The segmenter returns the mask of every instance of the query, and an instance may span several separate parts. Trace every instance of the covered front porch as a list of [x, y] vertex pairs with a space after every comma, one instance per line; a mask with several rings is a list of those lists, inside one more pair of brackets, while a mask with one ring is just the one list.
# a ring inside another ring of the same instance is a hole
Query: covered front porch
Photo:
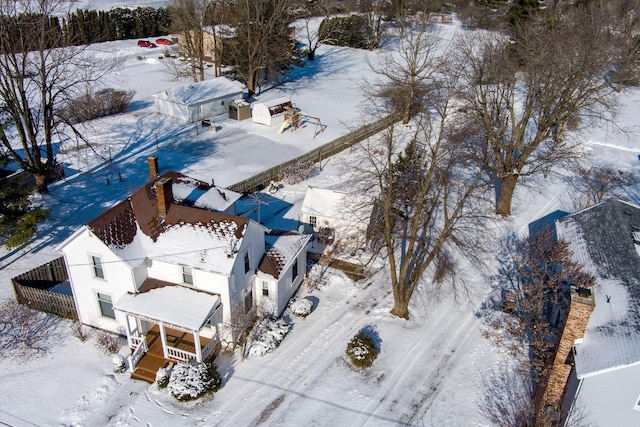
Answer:
[[207, 361], [219, 350], [220, 340], [218, 327], [221, 320], [221, 304], [218, 296], [180, 286], [166, 286], [141, 293], [124, 295], [113, 308], [126, 314], [125, 326], [128, 343], [133, 352], [129, 356], [129, 369], [134, 372], [138, 366], [153, 373], [152, 382], [158, 368], [164, 366], [172, 361], [180, 361], [195, 360], [199, 362]]

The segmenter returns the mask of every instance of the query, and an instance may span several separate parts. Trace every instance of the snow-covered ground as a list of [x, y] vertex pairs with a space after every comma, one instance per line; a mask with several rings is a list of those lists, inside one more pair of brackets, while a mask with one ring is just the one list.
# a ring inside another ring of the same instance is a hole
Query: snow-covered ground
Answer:
[[[71, 334], [71, 322], [63, 321], [47, 333], [54, 335], [44, 356], [25, 359], [4, 359], [0, 365], [0, 423], [16, 426], [47, 425], [116, 425], [120, 426], [211, 425], [435, 425], [449, 426], [492, 425], [488, 411], [493, 399], [507, 398], [508, 390], [495, 388], [496, 380], [509, 371], [509, 358], [481, 336], [482, 319], [478, 314], [490, 290], [490, 272], [466, 265], [468, 294], [430, 295], [420, 289], [414, 297], [410, 323], [389, 315], [392, 302], [387, 281], [382, 275], [358, 284], [336, 271], [329, 271], [327, 284], [305, 296], [314, 301], [314, 310], [305, 320], [292, 316], [293, 328], [275, 352], [241, 361], [236, 355], [224, 353], [216, 360], [225, 385], [217, 394], [194, 403], [180, 403], [152, 385], [131, 380], [127, 374], [113, 374], [110, 357], [97, 350], [92, 340], [81, 342]], [[173, 82], [165, 72], [157, 50], [138, 48], [133, 40], [92, 45], [95, 55], [120, 55], [125, 59], [122, 67], [106, 85], [137, 90], [131, 113], [94, 121], [85, 130], [94, 149], [63, 143], [59, 158], [66, 163], [67, 179], [51, 186], [51, 194], [41, 201], [53, 213], [38, 239], [25, 249], [0, 252], [0, 302], [14, 297], [8, 279], [59, 256], [53, 248], [79, 227], [147, 181], [146, 156], [158, 155], [161, 170], [172, 169], [225, 187], [336, 138], [361, 123], [359, 104], [364, 101], [360, 85], [370, 72], [365, 60], [375, 60], [375, 53], [345, 48], [321, 46], [315, 61], [293, 71], [282, 84], [259, 95], [260, 101], [288, 95], [304, 112], [321, 118], [326, 130], [313, 139], [315, 126], [310, 123], [300, 130], [277, 135], [276, 129], [216, 117], [210, 131], [156, 114], [148, 95], [181, 82]], [[517, 190], [513, 217], [498, 224], [496, 233], [526, 233], [528, 223], [558, 209], [571, 212], [572, 188], [562, 176], [553, 174], [545, 180], [531, 180]], [[274, 195], [292, 205], [281, 219], [274, 217], [277, 204], [262, 207], [263, 221], [274, 225], [283, 220], [296, 220], [307, 185], [340, 189], [348, 188], [349, 151], [324, 161], [322, 172], [305, 183], [284, 186]], [[593, 155], [593, 161], [635, 172], [640, 148], [636, 135], [601, 129], [584, 136], [584, 149]], [[364, 326], [378, 333], [381, 353], [367, 373], [356, 372], [344, 362], [346, 343]], [[640, 91], [625, 94], [620, 124], [628, 129], [636, 124], [640, 106]], [[624, 195], [637, 204], [640, 195], [634, 187]], [[457, 30], [456, 26], [442, 27], [445, 41]]]

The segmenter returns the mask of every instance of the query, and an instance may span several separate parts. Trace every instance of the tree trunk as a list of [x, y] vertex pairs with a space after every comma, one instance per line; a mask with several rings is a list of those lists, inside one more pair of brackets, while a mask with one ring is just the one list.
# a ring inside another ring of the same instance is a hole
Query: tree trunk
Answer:
[[410, 321], [408, 306], [409, 301], [404, 296], [402, 291], [394, 291], [394, 306], [390, 312], [393, 315]]
[[46, 174], [42, 173], [34, 173], [34, 175], [36, 187], [37, 192], [41, 194], [49, 194], [47, 182], [47, 178]]
[[514, 174], [510, 174], [500, 179], [499, 191], [496, 210], [497, 214], [505, 216], [511, 216], [512, 200], [515, 189], [518, 177], [519, 176]]
[[310, 49], [307, 55], [308, 60], [313, 61], [315, 58], [315, 49]]

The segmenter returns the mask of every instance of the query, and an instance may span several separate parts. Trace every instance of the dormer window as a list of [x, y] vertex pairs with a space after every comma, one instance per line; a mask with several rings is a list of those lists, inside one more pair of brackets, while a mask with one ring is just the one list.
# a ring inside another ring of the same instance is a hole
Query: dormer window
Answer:
[[183, 283], [187, 284], [192, 285], [194, 284], [192, 268], [188, 266], [181, 266], [182, 278]]

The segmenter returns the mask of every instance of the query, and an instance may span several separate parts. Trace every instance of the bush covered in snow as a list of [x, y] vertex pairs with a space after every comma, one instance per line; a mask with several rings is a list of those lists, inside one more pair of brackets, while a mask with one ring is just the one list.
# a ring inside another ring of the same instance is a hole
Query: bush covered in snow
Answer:
[[117, 373], [124, 373], [127, 369], [127, 368], [124, 356], [123, 356], [119, 354], [115, 354], [112, 358], [112, 367], [114, 372]]
[[155, 381], [159, 388], [163, 389], [167, 387], [169, 383], [170, 376], [170, 372], [169, 369], [165, 368], [159, 368], [157, 372], [156, 371], [156, 376]]
[[378, 351], [376, 344], [372, 337], [364, 331], [359, 331], [348, 344], [346, 350], [346, 354], [354, 365], [360, 368], [369, 368], [377, 357]]
[[281, 319], [266, 318], [257, 326], [255, 335], [248, 353], [252, 356], [262, 356], [267, 353], [273, 351], [283, 340], [290, 329], [290, 325]]
[[214, 364], [200, 363], [193, 361], [183, 363], [179, 363], [172, 369], [167, 387], [173, 397], [181, 401], [187, 401], [196, 399], [209, 392], [214, 392], [218, 390], [221, 384], [221, 379]]
[[312, 312], [313, 304], [311, 300], [304, 298], [301, 299], [294, 299], [290, 304], [290, 308], [291, 312], [295, 315], [303, 318], [307, 316]]

